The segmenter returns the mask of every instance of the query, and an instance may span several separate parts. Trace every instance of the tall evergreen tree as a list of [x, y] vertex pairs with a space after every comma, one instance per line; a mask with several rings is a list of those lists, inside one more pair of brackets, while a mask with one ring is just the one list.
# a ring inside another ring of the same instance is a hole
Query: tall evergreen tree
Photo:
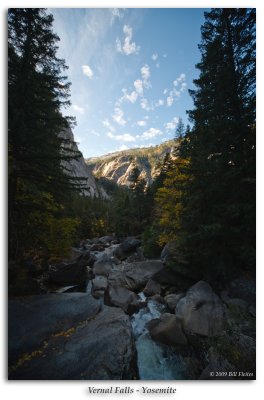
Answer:
[[190, 172], [193, 178], [185, 190], [185, 208], [182, 237], [190, 262], [213, 271], [217, 268], [226, 271], [233, 267], [254, 268], [255, 242], [255, 9], [213, 9], [205, 15], [205, 22], [202, 28], [202, 41], [199, 47], [202, 55], [201, 62], [196, 66], [200, 71], [200, 77], [194, 81], [196, 89], [190, 91], [194, 101], [194, 109], [188, 113], [194, 127], [186, 136], [181, 147], [182, 156], [190, 159]]
[[61, 203], [68, 195], [71, 188], [80, 184], [69, 177], [63, 169], [63, 162], [80, 156], [79, 152], [72, 150], [72, 146], [60, 134], [62, 130], [68, 128], [73, 119], [62, 117], [61, 107], [69, 105], [69, 90], [70, 84], [64, 74], [66, 68], [65, 61], [56, 57], [58, 37], [52, 30], [53, 16], [49, 14], [43, 9], [9, 9], [8, 16], [8, 120], [9, 180], [9, 220], [10, 244], [12, 252], [23, 246], [28, 235], [28, 240], [38, 236], [38, 232], [32, 230], [37, 228], [33, 223], [31, 218], [36, 211], [35, 218], [43, 221], [47, 217], [59, 212], [62, 208]]

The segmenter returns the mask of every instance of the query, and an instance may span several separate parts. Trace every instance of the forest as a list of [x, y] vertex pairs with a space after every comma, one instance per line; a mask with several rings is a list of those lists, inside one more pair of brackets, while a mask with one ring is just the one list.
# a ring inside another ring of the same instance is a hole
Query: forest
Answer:
[[[122, 155], [128, 162], [136, 155], [140, 162], [130, 170], [129, 185], [120, 185], [114, 180], [92, 175], [71, 133], [77, 121], [66, 113], [71, 104], [71, 84], [68, 79], [66, 61], [58, 57], [59, 38], [53, 29], [54, 17], [47, 9], [16, 8], [8, 10], [8, 307], [8, 345], [9, 379], [22, 380], [166, 380], [255, 379], [256, 371], [256, 10], [252, 8], [214, 8], [204, 14], [199, 47], [200, 59], [196, 66], [197, 76], [189, 92], [194, 106], [187, 110], [189, 125], [179, 118], [173, 140], [152, 148], [130, 149]], [[140, 170], [146, 160], [155, 171], [152, 180]], [[77, 161], [81, 163], [84, 176], [72, 172]], [[99, 158], [114, 160], [114, 153]], [[130, 40], [133, 32], [126, 27]], [[156, 158], [161, 148], [162, 159]], [[87, 188], [88, 180], [95, 186]]]
[[255, 11], [243, 9], [214, 9], [206, 14], [200, 46], [201, 60], [196, 66], [201, 75], [194, 81], [195, 90], [190, 91], [195, 107], [188, 111], [191, 128], [180, 123], [175, 134], [175, 150], [172, 158], [168, 153], [160, 167], [160, 173], [148, 189], [144, 182], [138, 179], [139, 171], [135, 170], [130, 189], [124, 189], [110, 184], [110, 200], [82, 196], [82, 180], [70, 177], [62, 166], [62, 161], [79, 158], [79, 153], [72, 151], [59, 134], [65, 127], [74, 125], [74, 118], [62, 116], [61, 108], [70, 105], [70, 85], [65, 74], [67, 67], [64, 60], [58, 59], [56, 53], [59, 39], [52, 29], [53, 17], [44, 10], [32, 9], [13, 9], [8, 14], [8, 88], [9, 132], [8, 136], [9, 190], [9, 255], [11, 260], [22, 262], [28, 257], [46, 259], [63, 257], [72, 245], [81, 239], [114, 233], [119, 237], [138, 235], [144, 238], [145, 252], [150, 257], [155, 257], [167, 241], [174, 241], [179, 263], [184, 263], [184, 268], [200, 269], [206, 276], [217, 275], [223, 279], [240, 269], [254, 272], [255, 260]]

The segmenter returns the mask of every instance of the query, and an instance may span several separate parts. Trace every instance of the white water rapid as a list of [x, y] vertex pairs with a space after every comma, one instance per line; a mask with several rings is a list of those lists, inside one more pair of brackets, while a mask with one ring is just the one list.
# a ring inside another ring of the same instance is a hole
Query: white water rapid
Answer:
[[[139, 310], [139, 312], [133, 315], [131, 321], [136, 343], [139, 376], [141, 380], [175, 380], [184, 379], [184, 366], [183, 359], [170, 350], [165, 346], [158, 344], [153, 341], [146, 328], [146, 324], [153, 319], [159, 318], [164, 307], [164, 306], [150, 299], [147, 303], [146, 307]], [[144, 294], [140, 293], [139, 295], [142, 301], [146, 301]]]

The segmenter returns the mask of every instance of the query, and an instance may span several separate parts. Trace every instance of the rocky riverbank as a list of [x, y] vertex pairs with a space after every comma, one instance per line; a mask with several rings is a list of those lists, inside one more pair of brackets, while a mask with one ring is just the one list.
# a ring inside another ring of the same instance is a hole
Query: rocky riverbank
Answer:
[[185, 276], [169, 268], [170, 252], [168, 245], [159, 260], [145, 260], [140, 240], [136, 238], [127, 238], [120, 243], [115, 237], [107, 236], [101, 238], [83, 241], [79, 247], [73, 249], [68, 260], [51, 266], [44, 272], [31, 265], [25, 276], [35, 284], [29, 285], [25, 294], [22, 289], [15, 293], [16, 282], [12, 280], [12, 293], [20, 296], [11, 296], [9, 300], [9, 379], [84, 379], [97, 380], [166, 379], [236, 379], [235, 372], [250, 373], [238, 379], [255, 379], [255, 282], [243, 276], [233, 281], [219, 293], [203, 280], [196, 280], [194, 276]]

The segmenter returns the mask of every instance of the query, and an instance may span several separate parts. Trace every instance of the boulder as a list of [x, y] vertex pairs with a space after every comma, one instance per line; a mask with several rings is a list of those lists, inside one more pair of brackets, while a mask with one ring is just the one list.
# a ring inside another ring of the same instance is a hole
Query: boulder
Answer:
[[160, 295], [161, 291], [161, 287], [159, 283], [151, 279], [149, 279], [143, 291], [143, 293], [147, 296], [153, 296], [157, 294], [158, 295]]
[[151, 336], [153, 340], [160, 342], [167, 345], [187, 345], [187, 339], [182, 329], [181, 320], [174, 315], [167, 313], [163, 313], [160, 320], [154, 320], [150, 322], [152, 323], [147, 325]]
[[201, 278], [201, 274], [195, 268], [191, 267], [185, 259], [183, 255], [182, 255], [177, 242], [173, 241], [171, 241], [166, 244], [163, 249], [161, 255], [161, 259], [165, 266], [177, 273], [188, 278], [197, 279]]
[[96, 275], [103, 275], [107, 277], [109, 275], [113, 268], [112, 262], [106, 254], [105, 254], [94, 263], [93, 269], [93, 273]]
[[99, 237], [99, 242], [105, 245], [110, 245], [112, 241], [114, 241], [116, 238], [113, 236], [104, 236], [100, 238]]
[[158, 282], [162, 285], [166, 285], [170, 287], [174, 286], [173, 287], [174, 292], [178, 292], [181, 293], [182, 291], [186, 291], [189, 287], [195, 283], [195, 281], [194, 280], [183, 276], [174, 271], [169, 268], [165, 267], [153, 275], [152, 279]]
[[156, 295], [151, 296], [151, 300], [152, 300], [163, 305], [167, 304], [166, 303], [164, 299], [161, 295], [156, 294]]
[[95, 300], [92, 296], [84, 293], [56, 293], [50, 294], [10, 298], [8, 302], [8, 330], [9, 334], [8, 341], [9, 363], [12, 365], [21, 358], [24, 354], [33, 352], [41, 347], [45, 340], [63, 331], [66, 331], [75, 327], [80, 323], [95, 317], [99, 312], [101, 307], [99, 302]]
[[179, 293], [181, 294], [170, 294], [164, 297], [165, 300], [170, 311], [175, 312], [175, 309], [177, 304], [182, 297], [184, 297], [184, 293]]
[[92, 281], [92, 289], [94, 292], [99, 290], [103, 290], [103, 291], [107, 289], [108, 283], [107, 278], [105, 276], [101, 276], [97, 275]]
[[130, 314], [133, 310], [135, 311], [139, 308], [138, 301], [139, 299], [137, 295], [133, 292], [129, 290], [124, 287], [118, 286], [112, 286], [107, 289], [105, 293], [104, 300], [105, 304], [111, 306], [119, 307]]
[[[129, 318], [121, 309], [106, 307], [102, 310], [84, 324], [81, 324], [73, 329], [49, 336], [41, 349], [35, 348], [34, 352], [19, 361], [10, 371], [9, 379], [34, 380], [129, 380], [136, 379], [137, 375], [135, 367], [135, 348], [132, 330]], [[34, 336], [34, 330], [31, 330], [30, 336]]]
[[163, 265], [161, 261], [157, 260], [150, 260], [146, 261], [138, 262], [133, 263], [125, 264], [118, 270], [114, 270], [110, 273], [108, 278], [110, 287], [116, 285], [123, 286], [133, 291], [137, 291], [142, 289], [146, 284], [151, 277], [157, 272], [163, 269]]
[[209, 284], [203, 281], [199, 281], [188, 290], [185, 297], [182, 297], [177, 303], [175, 311], [176, 316], [182, 320], [184, 331], [189, 333], [202, 335], [211, 337], [221, 335], [223, 334], [225, 323], [224, 307], [220, 299], [213, 291]]
[[61, 263], [55, 266], [50, 269], [49, 274], [51, 282], [62, 286], [84, 284], [87, 279], [87, 270], [85, 262], [81, 262], [77, 261], [68, 263], [67, 262]]
[[136, 251], [137, 247], [138, 247], [141, 245], [141, 241], [133, 237], [131, 237], [126, 239], [115, 249], [114, 256], [122, 260], [126, 259], [132, 252]]

